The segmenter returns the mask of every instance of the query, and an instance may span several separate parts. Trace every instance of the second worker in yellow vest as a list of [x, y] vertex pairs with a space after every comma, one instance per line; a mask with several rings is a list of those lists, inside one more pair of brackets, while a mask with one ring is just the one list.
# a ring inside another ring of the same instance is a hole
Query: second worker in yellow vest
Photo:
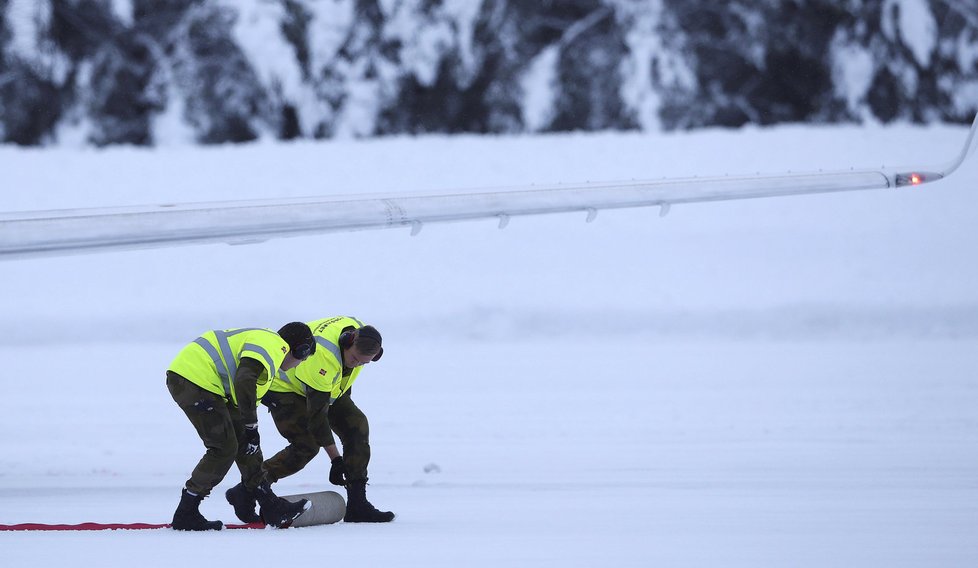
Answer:
[[[262, 402], [269, 409], [278, 430], [289, 443], [285, 448], [264, 462], [263, 467], [269, 480], [273, 482], [300, 471], [324, 448], [331, 461], [330, 482], [346, 487], [347, 501], [346, 522], [390, 522], [395, 513], [377, 510], [366, 498], [367, 466], [370, 459], [369, 430], [367, 418], [352, 400], [352, 387], [364, 365], [380, 359], [383, 353], [382, 338], [377, 329], [351, 317], [339, 316], [308, 322], [318, 346], [314, 355], [283, 376], [276, 377]], [[339, 436], [343, 451], [342, 456], [333, 437], [333, 431]], [[233, 503], [235, 508], [248, 507], [248, 503]]]

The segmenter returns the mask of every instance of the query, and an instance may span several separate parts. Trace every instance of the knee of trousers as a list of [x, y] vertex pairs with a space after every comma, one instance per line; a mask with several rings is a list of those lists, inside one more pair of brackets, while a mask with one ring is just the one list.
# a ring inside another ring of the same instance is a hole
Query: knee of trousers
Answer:
[[314, 458], [318, 454], [319, 446], [292, 442], [281, 451], [265, 462], [265, 467], [278, 467], [285, 464], [292, 468], [302, 468]]
[[230, 464], [234, 464], [238, 451], [238, 445], [236, 440], [230, 439], [221, 444], [211, 444], [207, 445], [207, 450], [206, 455], [216, 460]]
[[304, 465], [313, 459], [318, 454], [320, 449], [318, 445], [298, 444], [292, 444], [293, 454], [295, 460], [300, 462]]

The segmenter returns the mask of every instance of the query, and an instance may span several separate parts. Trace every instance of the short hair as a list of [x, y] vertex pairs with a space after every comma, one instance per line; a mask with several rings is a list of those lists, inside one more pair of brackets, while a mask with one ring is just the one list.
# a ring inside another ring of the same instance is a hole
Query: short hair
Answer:
[[357, 350], [364, 355], [372, 356], [380, 352], [382, 348], [382, 337], [378, 330], [371, 325], [365, 325], [359, 329], [354, 344]]

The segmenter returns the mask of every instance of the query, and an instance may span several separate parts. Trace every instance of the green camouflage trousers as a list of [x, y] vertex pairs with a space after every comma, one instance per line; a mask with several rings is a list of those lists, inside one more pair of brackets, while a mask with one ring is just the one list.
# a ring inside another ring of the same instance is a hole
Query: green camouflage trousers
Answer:
[[225, 478], [233, 462], [237, 464], [242, 476], [242, 480], [250, 489], [258, 486], [262, 476], [262, 455], [260, 451], [253, 455], [244, 454], [244, 426], [237, 408], [221, 396], [205, 390], [180, 375], [167, 371], [166, 385], [173, 399], [186, 415], [204, 444], [206, 451], [186, 483], [186, 489], [196, 494], [205, 496]]
[[[279, 432], [290, 444], [263, 464], [270, 481], [276, 481], [300, 471], [319, 453], [320, 447], [309, 430], [306, 397], [292, 393], [268, 392], [262, 400], [268, 407]], [[369, 428], [366, 416], [353, 402], [349, 391], [330, 405], [328, 417], [332, 431], [340, 438], [348, 481], [367, 481], [367, 466], [370, 459]]]

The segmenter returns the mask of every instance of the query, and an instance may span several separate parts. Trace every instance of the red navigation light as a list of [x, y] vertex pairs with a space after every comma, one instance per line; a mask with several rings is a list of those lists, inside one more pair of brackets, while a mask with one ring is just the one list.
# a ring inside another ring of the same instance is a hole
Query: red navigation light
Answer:
[[917, 172], [899, 173], [894, 176], [895, 187], [912, 186], [917, 186], [944, 178], [943, 174], [934, 172], [925, 172]]

